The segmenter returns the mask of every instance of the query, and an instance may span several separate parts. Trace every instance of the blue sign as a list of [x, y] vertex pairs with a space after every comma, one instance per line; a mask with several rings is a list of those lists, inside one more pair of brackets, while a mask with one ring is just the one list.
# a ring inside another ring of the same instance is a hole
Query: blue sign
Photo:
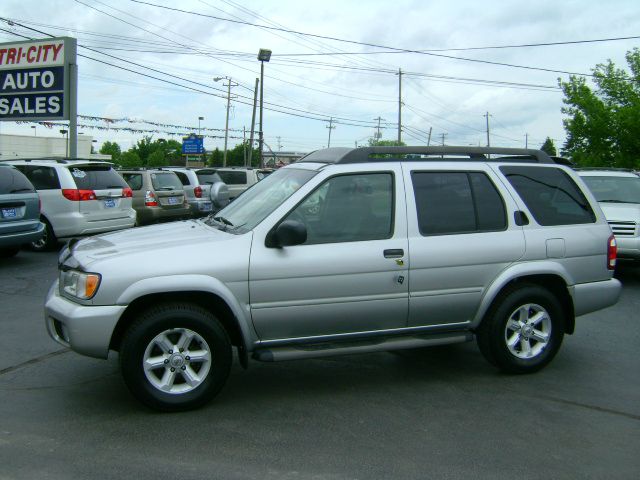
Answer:
[[200, 155], [205, 153], [203, 142], [203, 137], [200, 135], [192, 134], [187, 137], [183, 137], [182, 149], [182, 153], [188, 155]]

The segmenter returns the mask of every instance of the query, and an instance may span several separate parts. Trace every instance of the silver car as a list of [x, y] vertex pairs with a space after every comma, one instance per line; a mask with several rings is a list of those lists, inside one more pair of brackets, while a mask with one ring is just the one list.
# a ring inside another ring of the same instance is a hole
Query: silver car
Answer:
[[132, 192], [121, 176], [116, 173], [111, 163], [87, 160], [39, 159], [31, 160], [27, 159], [8, 162], [20, 170], [34, 185], [41, 199], [41, 220], [45, 225], [45, 232], [41, 239], [31, 243], [31, 247], [37, 251], [54, 249], [60, 240], [133, 227], [136, 219], [136, 214], [132, 207]]
[[616, 238], [618, 248], [617, 252], [618, 258], [629, 259], [640, 261], [640, 175], [636, 172], [628, 170], [601, 168], [595, 169], [578, 169], [579, 174], [597, 199], [609, 223]]
[[313, 152], [295, 164], [276, 170], [212, 217], [98, 236], [71, 244], [61, 253], [59, 277], [48, 292], [45, 308], [46, 328], [53, 339], [84, 355], [106, 359], [110, 350], [119, 351], [124, 380], [134, 395], [147, 405], [164, 411], [199, 407], [221, 390], [229, 374], [234, 346], [244, 368], [251, 358], [264, 362], [412, 348], [469, 341], [475, 338], [488, 361], [507, 373], [532, 373], [546, 366], [557, 353], [565, 335], [574, 333], [576, 317], [615, 304], [622, 286], [613, 276], [616, 259], [616, 242], [596, 200], [575, 173], [538, 150], [456, 147], [374, 147], [353, 149], [334, 148]]
[[226, 206], [229, 202], [229, 190], [227, 186], [215, 172], [208, 169], [195, 169], [188, 167], [177, 167], [169, 166], [162, 169], [173, 171], [179, 178], [183, 186], [186, 196], [191, 208], [192, 215], [196, 217], [207, 215], [217, 211]]

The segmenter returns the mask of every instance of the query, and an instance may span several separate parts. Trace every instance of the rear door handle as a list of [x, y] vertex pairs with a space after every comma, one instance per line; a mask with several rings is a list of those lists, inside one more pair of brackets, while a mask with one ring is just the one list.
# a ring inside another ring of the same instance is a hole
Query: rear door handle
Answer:
[[383, 252], [385, 258], [400, 258], [404, 256], [404, 250], [402, 249], [385, 249]]

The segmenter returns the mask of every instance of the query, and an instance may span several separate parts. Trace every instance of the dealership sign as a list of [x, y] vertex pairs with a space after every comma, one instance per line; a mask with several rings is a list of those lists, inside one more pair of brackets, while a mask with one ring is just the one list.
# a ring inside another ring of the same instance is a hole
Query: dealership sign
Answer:
[[75, 93], [70, 91], [70, 83], [71, 79], [70, 66], [76, 64], [76, 39], [67, 37], [41, 40], [0, 44], [0, 120], [70, 120], [70, 102]]
[[187, 137], [183, 137], [182, 149], [182, 153], [186, 155], [200, 155], [205, 153], [203, 142], [203, 136], [199, 135], [191, 134]]

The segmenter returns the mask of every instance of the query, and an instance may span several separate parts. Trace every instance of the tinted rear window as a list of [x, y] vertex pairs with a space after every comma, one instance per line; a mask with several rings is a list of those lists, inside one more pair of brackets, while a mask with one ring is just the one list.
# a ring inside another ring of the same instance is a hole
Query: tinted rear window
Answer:
[[21, 172], [14, 168], [10, 167], [0, 167], [0, 195], [7, 194], [14, 194], [36, 192], [30, 181]]
[[80, 165], [82, 166], [70, 166], [69, 170], [78, 188], [79, 189], [98, 190], [114, 188], [123, 188], [128, 186], [123, 178], [111, 167], [102, 165], [90, 166]]
[[567, 173], [557, 168], [524, 166], [502, 166], [500, 169], [525, 203], [538, 224], [545, 226], [591, 223], [595, 222], [595, 216], [587, 200], [580, 189]]
[[223, 181], [221, 177], [214, 171], [198, 171], [197, 175], [199, 182], [204, 185], [218, 183]]
[[182, 190], [183, 186], [180, 180], [175, 173], [171, 172], [159, 172], [157, 173], [151, 173], [150, 175], [153, 187], [157, 190], [170, 189]]
[[247, 183], [247, 173], [244, 171], [218, 171], [218, 173], [224, 182], [229, 185], [243, 185]]

